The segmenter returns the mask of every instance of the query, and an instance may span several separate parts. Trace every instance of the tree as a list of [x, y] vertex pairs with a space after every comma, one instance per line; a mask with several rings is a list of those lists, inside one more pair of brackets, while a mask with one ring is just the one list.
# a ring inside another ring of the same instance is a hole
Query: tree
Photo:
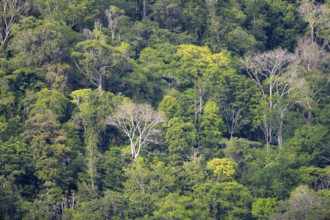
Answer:
[[156, 125], [166, 122], [166, 119], [163, 113], [155, 111], [150, 105], [144, 104], [137, 104], [130, 102], [123, 102], [118, 108], [112, 115], [107, 117], [107, 124], [114, 126], [124, 133], [128, 137], [130, 142], [131, 152], [132, 159], [135, 160], [139, 156], [141, 149], [145, 148], [149, 143], [158, 143], [157, 136], [159, 136], [159, 130], [156, 129]]
[[234, 181], [226, 182], [221, 183], [212, 181], [207, 181], [207, 182], [197, 187], [195, 191], [199, 199], [203, 204], [207, 204], [209, 207], [209, 216], [213, 219], [251, 219], [251, 212], [252, 196], [250, 192], [246, 187], [241, 184]]
[[112, 42], [114, 42], [117, 26], [120, 18], [123, 13], [124, 15], [124, 10], [117, 8], [119, 7], [114, 6], [110, 6], [109, 9], [106, 9], [105, 14], [108, 21], [108, 28], [111, 33], [111, 38]]
[[151, 15], [152, 19], [158, 22], [159, 27], [167, 29], [177, 33], [180, 33], [182, 30], [181, 22], [180, 22], [182, 18], [182, 7], [180, 7], [180, 3], [174, 0], [158, 0], [152, 6], [153, 13]]
[[182, 107], [180, 104], [180, 103], [176, 97], [169, 95], [165, 95], [159, 105], [158, 109], [161, 111], [163, 111], [168, 119], [172, 119], [174, 117], [179, 117], [182, 113]]
[[272, 198], [258, 198], [253, 202], [252, 207], [252, 215], [258, 219], [268, 219], [273, 212], [274, 214], [277, 210], [277, 206], [276, 208], [277, 203], [276, 199]]
[[308, 188], [308, 186], [302, 185], [292, 191], [289, 199], [283, 202], [279, 206], [279, 213], [270, 218], [275, 220], [288, 219], [317, 219], [324, 220], [328, 219], [330, 212], [327, 208], [330, 204], [330, 199], [325, 197], [318, 196], [314, 191]]
[[12, 25], [16, 22], [19, 16], [22, 15], [27, 8], [30, 4], [32, 0], [2, 0], [0, 4], [0, 34], [1, 46], [8, 41], [11, 36], [11, 29]]
[[197, 134], [195, 126], [191, 122], [187, 122], [180, 118], [174, 117], [168, 122], [168, 126], [165, 139], [165, 142], [168, 146], [169, 150], [170, 158], [172, 162], [181, 164], [184, 160], [190, 157], [192, 153], [197, 153], [192, 151], [196, 145]]
[[250, 152], [246, 158], [246, 173], [241, 179], [242, 182], [249, 185], [249, 189], [253, 192], [256, 197], [261, 197], [265, 198], [270, 197], [279, 199], [283, 199], [287, 197], [290, 193], [297, 185], [301, 180], [301, 172], [295, 167], [300, 165], [296, 164], [295, 158], [295, 154], [289, 152], [284, 149], [269, 148], [269, 149], [264, 148], [260, 148], [254, 147], [249, 150]]
[[[267, 148], [273, 141], [277, 134], [278, 144], [281, 148], [283, 144], [283, 121], [286, 114], [294, 104], [292, 103], [298, 103], [303, 104], [303, 99], [305, 99], [308, 93], [306, 95], [306, 84], [304, 79], [291, 69], [296, 57], [283, 49], [278, 49], [276, 50], [254, 55], [246, 56], [242, 62], [243, 66], [247, 73], [253, 81], [259, 88], [262, 96], [262, 100], [259, 110], [261, 114], [259, 114], [260, 126], [264, 134]], [[294, 95], [295, 90], [299, 90], [299, 92]]]
[[64, 22], [71, 28], [75, 30], [81, 30], [86, 24], [89, 25], [93, 22], [97, 8], [95, 6], [97, 5], [95, 0], [35, 0], [34, 5], [43, 18], [49, 18], [53, 20]]
[[311, 99], [310, 106], [307, 110], [306, 118], [307, 124], [311, 125], [313, 118], [313, 113], [316, 109], [316, 104], [322, 103], [323, 98], [322, 94], [327, 90], [330, 80], [329, 75], [327, 72], [327, 65], [330, 59], [330, 56], [324, 45], [322, 47], [317, 41], [313, 42], [312, 38], [307, 36], [302, 38], [298, 40], [298, 44], [295, 52], [298, 56], [298, 60], [299, 70], [303, 73], [309, 87]]
[[205, 46], [202, 47], [193, 45], [179, 45], [176, 55], [178, 58], [176, 76], [177, 82], [181, 89], [185, 89], [185, 92], [189, 94], [192, 101], [192, 105], [194, 113], [194, 124], [197, 130], [198, 141], [200, 139], [201, 123], [201, 116], [203, 112], [204, 103], [207, 101], [209, 96], [215, 89], [222, 75], [235, 73], [230, 55], [228, 51], [224, 51], [212, 54], [209, 48]]
[[94, 86], [97, 86], [98, 90], [102, 91], [104, 86], [106, 77], [112, 73], [114, 75], [114, 68], [128, 59], [127, 57], [129, 49], [129, 45], [123, 42], [119, 47], [112, 46], [107, 43], [107, 37], [102, 33], [100, 24], [97, 24], [93, 31], [88, 30], [84, 30], [87, 40], [77, 43], [75, 50], [72, 54], [72, 56], [77, 67], [89, 80]]
[[310, 37], [312, 41], [313, 42], [317, 42], [316, 41], [319, 36], [320, 31], [328, 26], [330, 22], [329, 16], [330, 14], [330, 10], [324, 3], [323, 5], [319, 4], [313, 4], [311, 1], [307, 0], [303, 0], [299, 8], [299, 12], [303, 19], [308, 23], [310, 31]]
[[38, 190], [40, 191], [34, 199], [30, 212], [30, 218], [59, 218], [61, 209], [60, 202], [63, 188], [69, 190], [70, 174], [68, 169], [72, 156], [72, 150], [66, 143], [67, 139], [66, 135], [62, 128], [59, 120], [63, 115], [66, 108], [67, 100], [64, 95], [54, 90], [43, 89], [35, 95], [36, 99], [31, 101], [30, 105], [32, 106], [28, 112], [28, 118], [25, 122], [24, 130], [21, 135], [22, 138], [29, 147], [31, 154], [34, 171], [34, 175], [38, 182]]
[[312, 71], [316, 69], [320, 69], [329, 62], [329, 55], [325, 49], [321, 46], [315, 42], [313, 40], [311, 37], [305, 37], [298, 40], [298, 44], [295, 52], [299, 57], [299, 64], [300, 64], [308, 70], [306, 71]]
[[233, 161], [231, 159], [225, 158], [219, 159], [221, 158], [214, 158], [207, 163], [207, 168], [213, 170], [214, 175], [216, 180], [220, 182], [233, 180], [235, 173], [235, 169], [237, 166], [237, 164]]
[[234, 137], [229, 140], [225, 143], [226, 147], [223, 151], [225, 156], [226, 157], [237, 163], [237, 176], [241, 177], [242, 179], [247, 177], [246, 176], [248, 171], [247, 168], [247, 164], [252, 157], [253, 159], [253, 152], [254, 154], [252, 147], [256, 147], [261, 144], [257, 142], [253, 142], [249, 140], [241, 138], [238, 138]]
[[207, 219], [208, 207], [199, 200], [190, 196], [181, 195], [181, 196], [177, 193], [171, 193], [159, 201], [158, 204], [159, 208], [154, 214], [157, 219], [171, 220], [180, 219], [190, 219], [194, 220], [203, 219]]
[[295, 130], [293, 137], [287, 141], [285, 145], [288, 150], [294, 152], [296, 159], [296, 164], [307, 165], [311, 163], [315, 165], [319, 165], [325, 162], [322, 156], [326, 148], [326, 143], [328, 143], [329, 137], [328, 139], [329, 131], [327, 127], [320, 124], [315, 125], [306, 125], [299, 128]]
[[23, 201], [23, 200], [20, 196], [18, 191], [17, 190], [17, 186], [12, 182], [2, 175], [0, 175], [0, 218], [6, 220], [8, 220], [12, 218], [18, 218], [16, 219], [22, 218], [22, 214], [23, 214], [21, 209]]
[[148, 14], [149, 4], [148, 5], [149, 0], [136, 0], [136, 5], [137, 3], [136, 9], [140, 19], [144, 19], [146, 18]]
[[256, 85], [251, 84], [251, 79], [243, 75], [240, 75], [236, 73], [225, 72], [221, 77], [218, 84], [211, 95], [213, 100], [215, 100], [220, 108], [223, 118], [224, 123], [227, 128], [227, 133], [224, 128], [224, 130], [222, 133], [226, 135], [230, 134], [230, 139], [235, 135], [239, 135], [240, 131], [248, 126], [251, 126], [252, 121], [255, 115], [253, 110], [258, 106], [259, 99], [261, 98]]
[[222, 133], [221, 131], [224, 126], [224, 124], [221, 117], [219, 108], [215, 102], [208, 100], [210, 101], [207, 101], [204, 107], [204, 111], [201, 117], [200, 130], [200, 135], [198, 138], [198, 146], [200, 146], [208, 148], [217, 148], [222, 137]]
[[33, 17], [25, 17], [21, 19], [19, 23], [14, 25], [11, 29], [13, 35], [8, 47], [12, 54], [10, 61], [9, 69], [36, 69], [45, 67], [54, 64], [65, 65], [70, 57], [71, 44], [72, 46], [78, 38], [78, 34], [66, 26], [55, 20], [40, 20]]
[[[76, 90], [71, 93], [72, 101], [77, 107], [72, 119], [75, 124], [76, 128], [80, 129], [83, 133], [84, 140], [85, 146], [85, 164], [87, 167], [87, 181], [82, 181], [85, 182], [81, 185], [85, 187], [89, 194], [95, 193], [96, 186], [96, 180], [98, 176], [98, 165], [100, 154], [98, 146], [99, 147], [101, 140], [100, 136], [101, 132], [105, 131], [106, 125], [105, 119], [107, 115], [111, 114], [120, 101], [120, 97], [116, 96], [109, 92], [99, 91], [97, 90], [93, 91], [90, 89], [83, 89], [79, 90]], [[87, 186], [86, 182], [89, 184]]]

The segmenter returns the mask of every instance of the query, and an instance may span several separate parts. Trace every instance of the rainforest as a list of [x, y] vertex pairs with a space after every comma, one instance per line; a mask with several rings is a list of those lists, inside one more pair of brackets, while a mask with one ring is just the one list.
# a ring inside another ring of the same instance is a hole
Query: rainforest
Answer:
[[78, 220], [135, 219], [168, 220], [240, 219], [263, 220], [312, 219], [325, 220], [330, 218], [330, 0], [0, 0], [0, 219], [7, 220], [33, 219], [58, 220]]

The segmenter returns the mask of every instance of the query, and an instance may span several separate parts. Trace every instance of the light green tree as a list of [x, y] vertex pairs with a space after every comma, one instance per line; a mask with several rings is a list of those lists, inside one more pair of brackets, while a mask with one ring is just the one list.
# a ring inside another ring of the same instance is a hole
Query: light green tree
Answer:
[[253, 202], [252, 207], [252, 215], [258, 219], [269, 219], [270, 215], [276, 212], [277, 210], [277, 202], [275, 198], [258, 198]]
[[230, 181], [234, 179], [235, 171], [236, 166], [237, 168], [237, 164], [233, 161], [231, 159], [225, 158], [214, 158], [207, 163], [207, 168], [212, 170], [215, 178], [218, 182], [221, 182]]
[[224, 124], [220, 115], [220, 110], [216, 103], [212, 101], [208, 100], [210, 101], [207, 101], [204, 107], [204, 112], [202, 113], [200, 127], [200, 131], [199, 142], [198, 146], [202, 146], [204, 148], [217, 148], [222, 137], [222, 130], [224, 126]]

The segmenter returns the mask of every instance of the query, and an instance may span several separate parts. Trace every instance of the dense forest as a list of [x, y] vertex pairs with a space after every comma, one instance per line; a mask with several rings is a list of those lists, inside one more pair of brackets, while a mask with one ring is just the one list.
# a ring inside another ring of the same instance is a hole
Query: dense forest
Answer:
[[1, 0], [0, 15], [0, 219], [167, 219], [330, 219], [330, 0]]

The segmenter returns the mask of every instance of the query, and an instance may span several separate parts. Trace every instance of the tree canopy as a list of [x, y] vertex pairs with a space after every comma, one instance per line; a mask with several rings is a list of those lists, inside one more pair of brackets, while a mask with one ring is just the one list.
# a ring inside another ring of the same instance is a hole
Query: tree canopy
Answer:
[[0, 219], [263, 219], [329, 219], [330, 190], [330, 0], [324, 0], [204, 0], [0, 0]]

